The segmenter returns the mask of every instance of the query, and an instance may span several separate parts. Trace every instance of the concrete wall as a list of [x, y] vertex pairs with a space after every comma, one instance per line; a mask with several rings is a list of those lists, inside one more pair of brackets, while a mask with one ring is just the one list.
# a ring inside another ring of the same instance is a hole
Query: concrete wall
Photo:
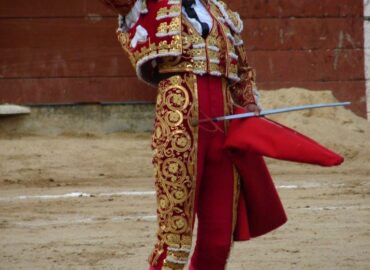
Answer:
[[[137, 81], [134, 72], [116, 40], [115, 33], [116, 17], [96, 0], [63, 0], [57, 1], [39, 0], [0, 1], [0, 103], [7, 102], [22, 104], [63, 104], [141, 101], [154, 101], [156, 91]], [[233, 0], [227, 2], [242, 15], [246, 25], [244, 36], [247, 44], [250, 61], [257, 71], [259, 88], [264, 89], [273, 89], [296, 86], [316, 90], [331, 89], [339, 100], [349, 100], [353, 102], [352, 109], [361, 116], [366, 116], [366, 100], [364, 43], [364, 0], [267, 0]]]
[[78, 106], [72, 105], [50, 106], [36, 106], [31, 108], [31, 114], [11, 116], [0, 116], [0, 136], [11, 137], [22, 135], [45, 135], [49, 136], [64, 135], [96, 135], [109, 134], [122, 131], [127, 132], [149, 132], [152, 130], [154, 115], [154, 104], [140, 104], [130, 105], [126, 105], [88, 105]]

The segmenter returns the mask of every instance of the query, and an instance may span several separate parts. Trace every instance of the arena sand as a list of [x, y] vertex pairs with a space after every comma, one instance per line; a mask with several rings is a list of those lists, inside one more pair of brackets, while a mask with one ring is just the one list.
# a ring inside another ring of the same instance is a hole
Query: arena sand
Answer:
[[[156, 229], [155, 214], [155, 202], [151, 161], [150, 134], [116, 134], [107, 136], [80, 136], [38, 137], [0, 138], [0, 269], [125, 269], [130, 270], [147, 269], [146, 259], [152, 246]], [[268, 159], [268, 164], [288, 214], [289, 222], [279, 229], [265, 236], [241, 243], [234, 243], [228, 266], [228, 270], [244, 270], [330, 269], [341, 270], [346, 269], [367, 270], [370, 266], [370, 123], [343, 108], [332, 108], [285, 114], [273, 117], [278, 121], [316, 139], [324, 145], [344, 155], [347, 161], [340, 167], [328, 168], [296, 164]], [[276, 91], [262, 92], [263, 108], [269, 108], [336, 101], [329, 91], [312, 92], [302, 89], [284, 89]]]

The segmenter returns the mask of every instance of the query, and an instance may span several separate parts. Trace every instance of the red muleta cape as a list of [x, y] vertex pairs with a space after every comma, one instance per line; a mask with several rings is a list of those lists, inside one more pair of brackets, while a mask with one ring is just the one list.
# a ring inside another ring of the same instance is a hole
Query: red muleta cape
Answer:
[[[225, 147], [228, 151], [233, 162], [241, 176], [241, 185], [237, 223], [234, 237], [236, 241], [240, 241], [245, 240], [265, 234], [277, 228], [285, 223], [288, 220], [274, 184], [264, 160], [263, 156], [290, 161], [313, 164], [324, 166], [335, 166], [340, 164], [345, 160], [341, 156], [322, 146], [313, 140], [295, 131], [280, 124], [263, 117], [252, 117], [243, 119], [231, 120], [229, 130], [225, 143]], [[247, 112], [241, 108], [235, 108], [235, 114]]]

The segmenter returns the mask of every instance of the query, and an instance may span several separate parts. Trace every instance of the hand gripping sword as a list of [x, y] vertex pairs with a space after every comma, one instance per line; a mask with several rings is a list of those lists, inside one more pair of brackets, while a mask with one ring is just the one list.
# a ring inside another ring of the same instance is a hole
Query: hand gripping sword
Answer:
[[275, 114], [297, 111], [312, 109], [323, 108], [328, 107], [332, 107], [347, 106], [351, 104], [351, 102], [341, 102], [337, 103], [313, 104], [300, 106], [290, 107], [275, 109], [261, 111], [258, 115], [254, 112], [249, 112], [240, 114], [236, 114], [230, 115], [211, 118], [202, 119], [193, 121], [192, 124], [194, 126], [198, 125], [202, 123], [211, 122], [217, 122], [221, 121], [238, 119], [254, 117], [258, 117]]

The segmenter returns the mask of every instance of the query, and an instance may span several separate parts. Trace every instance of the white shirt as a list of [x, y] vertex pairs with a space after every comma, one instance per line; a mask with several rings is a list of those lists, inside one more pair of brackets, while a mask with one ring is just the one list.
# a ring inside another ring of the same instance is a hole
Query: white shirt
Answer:
[[[200, 0], [195, 0], [195, 4], [193, 4], [193, 7], [199, 19], [202, 23], [204, 23], [208, 24], [210, 30], [212, 29], [213, 23], [213, 19], [209, 12], [204, 5]], [[189, 18], [187, 13], [186, 12], [184, 7], [182, 7], [182, 13], [191, 23], [196, 30], [201, 34], [202, 34], [202, 29], [201, 25], [196, 19], [190, 18]]]

